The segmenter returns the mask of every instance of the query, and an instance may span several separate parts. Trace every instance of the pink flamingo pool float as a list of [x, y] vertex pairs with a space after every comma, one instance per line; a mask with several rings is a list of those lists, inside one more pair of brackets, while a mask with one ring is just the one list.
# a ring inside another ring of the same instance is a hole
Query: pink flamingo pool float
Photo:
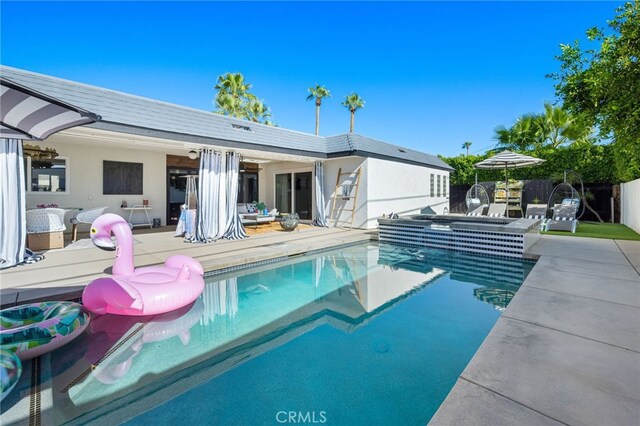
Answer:
[[[95, 279], [83, 290], [82, 301], [86, 308], [97, 314], [113, 314], [137, 316], [160, 314], [178, 309], [191, 303], [198, 298], [204, 288], [203, 269], [200, 263], [191, 257], [180, 255], [170, 256], [163, 265], [135, 268], [133, 262], [133, 236], [128, 223], [121, 217], [115, 214], [108, 213], [97, 218], [92, 224], [90, 233], [92, 241], [97, 247], [107, 250], [116, 250], [116, 256], [112, 270], [113, 276]], [[115, 234], [116, 244], [111, 240], [111, 233]]]

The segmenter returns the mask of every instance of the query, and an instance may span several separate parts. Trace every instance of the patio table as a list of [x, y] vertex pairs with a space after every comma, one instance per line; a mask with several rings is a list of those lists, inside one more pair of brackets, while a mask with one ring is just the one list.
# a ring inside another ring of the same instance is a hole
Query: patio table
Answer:
[[[149, 216], [148, 211], [152, 209], [152, 206], [139, 205], [135, 205], [130, 207], [121, 207], [124, 211], [129, 210], [129, 215], [127, 220], [131, 225], [132, 227], [141, 226], [149, 226], [151, 229], [153, 226], [152, 222]], [[144, 213], [146, 218], [146, 222], [135, 222], [137, 223], [132, 222], [132, 218], [135, 213]]]

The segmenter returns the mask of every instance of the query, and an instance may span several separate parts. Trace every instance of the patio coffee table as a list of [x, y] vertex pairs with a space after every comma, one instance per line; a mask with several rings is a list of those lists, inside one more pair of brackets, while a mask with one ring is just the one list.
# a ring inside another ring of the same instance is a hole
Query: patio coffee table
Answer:
[[275, 216], [271, 215], [257, 214], [244, 214], [244, 216], [243, 220], [247, 222], [251, 222], [255, 224], [255, 229], [257, 229], [258, 225], [262, 223], [269, 223], [275, 220]]

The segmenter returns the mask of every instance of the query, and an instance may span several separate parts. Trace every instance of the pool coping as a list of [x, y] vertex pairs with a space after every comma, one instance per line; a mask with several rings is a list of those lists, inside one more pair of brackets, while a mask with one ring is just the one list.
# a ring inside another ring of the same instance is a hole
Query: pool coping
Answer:
[[[371, 240], [372, 230], [346, 230], [338, 228], [314, 228], [298, 232], [263, 234], [242, 240], [220, 240], [210, 244], [187, 244], [180, 238], [174, 238], [172, 233], [135, 235], [135, 252], [134, 263], [136, 267], [162, 264], [169, 255], [178, 253], [193, 257], [200, 262], [208, 275], [221, 270], [225, 272], [246, 267], [302, 254]], [[51, 300], [70, 300], [79, 299], [85, 286], [96, 278], [106, 277], [113, 262], [113, 252], [105, 252], [91, 247], [72, 250], [51, 250], [45, 254], [45, 259], [34, 264], [22, 265], [0, 271], [0, 280], [2, 287], [0, 294], [0, 309], [23, 304]]]
[[589, 238], [577, 239], [544, 234], [527, 252], [528, 257], [538, 257], [538, 261], [510, 304], [490, 332], [432, 419], [429, 425], [500, 424], [640, 424], [640, 312], [640, 242], [632, 242]]

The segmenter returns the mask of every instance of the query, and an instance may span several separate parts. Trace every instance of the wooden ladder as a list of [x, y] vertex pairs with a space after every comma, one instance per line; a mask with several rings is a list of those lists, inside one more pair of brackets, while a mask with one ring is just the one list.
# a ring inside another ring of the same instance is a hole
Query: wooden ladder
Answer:
[[[339, 219], [341, 212], [347, 211], [351, 211], [351, 219], [349, 223], [349, 229], [352, 229], [357, 203], [357, 199], [360, 177], [361, 168], [359, 166], [356, 171], [350, 172], [343, 172], [341, 167], [338, 171], [336, 185], [333, 200], [333, 205], [331, 213], [331, 221], [337, 223], [342, 222], [347, 223], [348, 221]], [[353, 201], [350, 209], [338, 206], [338, 199], [346, 201]], [[341, 176], [351, 176], [354, 175], [353, 180], [349, 181], [351, 183], [341, 183]], [[347, 187], [349, 187], [348, 192], [343, 191]]]

